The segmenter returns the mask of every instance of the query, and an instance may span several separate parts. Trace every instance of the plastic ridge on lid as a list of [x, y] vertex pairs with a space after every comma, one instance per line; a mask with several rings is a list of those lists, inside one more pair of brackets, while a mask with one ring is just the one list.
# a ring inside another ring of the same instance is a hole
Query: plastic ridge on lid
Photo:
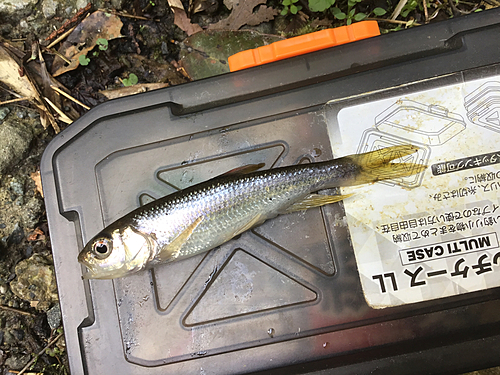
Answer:
[[320, 31], [280, 41], [264, 46], [253, 49], [240, 52], [229, 57], [228, 59], [230, 71], [236, 71], [304, 54], [315, 51], [380, 35], [380, 32], [377, 21], [363, 21], [352, 25], [329, 29]]

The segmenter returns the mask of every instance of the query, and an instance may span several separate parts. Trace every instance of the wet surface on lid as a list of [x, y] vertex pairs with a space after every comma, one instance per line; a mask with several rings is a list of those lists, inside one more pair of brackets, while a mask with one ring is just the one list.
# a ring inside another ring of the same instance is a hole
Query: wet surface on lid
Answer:
[[[321, 285], [335, 275], [332, 223], [332, 207], [324, 207], [277, 217], [210, 252], [176, 263], [158, 266], [153, 270], [113, 281], [124, 353], [128, 361], [147, 366], [183, 361], [201, 356], [258, 346], [266, 343], [287, 340], [303, 333], [327, 326], [338, 318], [315, 320], [310, 316], [322, 316], [337, 296], [334, 292], [325, 299], [320, 296]], [[325, 126], [316, 124], [313, 131], [309, 114], [295, 117], [293, 123], [285, 120], [205, 132], [134, 148], [116, 151], [97, 164], [95, 170], [103, 217], [107, 225], [132, 209], [151, 200], [217, 176], [242, 165], [264, 163], [266, 168], [327, 159], [331, 158]], [[138, 173], [130, 174], [130, 167], [137, 159], [144, 160], [144, 167]]]

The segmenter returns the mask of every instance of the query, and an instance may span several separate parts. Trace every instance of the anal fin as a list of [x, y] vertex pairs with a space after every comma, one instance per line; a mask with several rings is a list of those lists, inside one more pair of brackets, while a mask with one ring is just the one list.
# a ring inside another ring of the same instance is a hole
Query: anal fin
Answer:
[[264, 222], [266, 220], [260, 214], [256, 214], [253, 218], [237, 229], [231, 237], [232, 238]]
[[302, 211], [306, 210], [310, 208], [318, 207], [329, 204], [333, 203], [338, 202], [349, 197], [354, 194], [340, 195], [328, 195], [310, 194], [300, 201], [295, 203], [286, 209], [283, 213], [289, 213], [298, 211]]

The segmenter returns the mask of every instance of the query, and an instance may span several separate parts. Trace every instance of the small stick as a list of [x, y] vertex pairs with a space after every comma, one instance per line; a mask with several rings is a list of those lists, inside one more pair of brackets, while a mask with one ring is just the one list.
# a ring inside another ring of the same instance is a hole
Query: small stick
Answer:
[[46, 350], [56, 342], [63, 334], [63, 331], [56, 336], [56, 337], [49, 341], [45, 347], [35, 356], [28, 362], [25, 366], [18, 374], [18, 375], [22, 375], [37, 359], [40, 356], [44, 354]]
[[[114, 11], [113, 10], [99, 9], [99, 11], [101, 11], [128, 18], [138, 19], [141, 20], [145, 20], [149, 21], [152, 20], [152, 19], [141, 16], [136, 16], [125, 13]], [[155, 21], [157, 21], [156, 19]]]
[[8, 306], [0, 305], [0, 309], [7, 311], [18, 313], [27, 316], [32, 316], [34, 315], [30, 313], [19, 309], [13, 308]]
[[71, 60], [70, 60], [60, 53], [59, 52], [52, 49], [48, 49], [48, 48], [42, 46], [42, 47], [44, 50], [44, 51], [55, 55], [59, 57], [66, 62], [66, 63], [71, 64]]
[[427, 6], [427, 1], [425, 0], [423, 0], [423, 4], [425, 20], [425, 24], [427, 24], [429, 22], [429, 18]]
[[67, 37], [76, 27], [77, 26], [74, 26], [62, 34], [45, 48], [50, 49], [53, 47], [58, 43]]
[[377, 18], [367, 18], [364, 20], [374, 20], [380, 22], [384, 22], [398, 24], [405, 25], [412, 24], [410, 25], [420, 26], [420, 24], [416, 22], [411, 23], [411, 21], [403, 21], [387, 19]]
[[10, 104], [16, 102], [24, 101], [26, 100], [30, 100], [30, 99], [26, 97], [21, 97], [23, 98], [18, 98], [9, 100], [2, 102], [0, 100], [0, 105]]
[[84, 108], [88, 110], [92, 109], [67, 93], [55, 86], [51, 85], [50, 87], [57, 92], [62, 95], [78, 104]]
[[67, 117], [67, 115], [63, 112], [53, 103], [47, 97], [43, 97], [46, 102], [59, 114], [60, 118], [60, 120], [68, 124], [72, 124], [72, 120], [71, 119]]
[[390, 18], [391, 20], [395, 20], [400, 14], [403, 8], [406, 4], [408, 0], [400, 0], [397, 5], [393, 13]]

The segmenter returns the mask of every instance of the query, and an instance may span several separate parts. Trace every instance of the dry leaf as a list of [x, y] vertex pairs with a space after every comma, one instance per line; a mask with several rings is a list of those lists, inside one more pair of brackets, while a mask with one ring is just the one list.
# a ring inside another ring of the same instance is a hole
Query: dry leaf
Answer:
[[9, 87], [17, 93], [31, 101], [31, 103], [37, 107], [41, 116], [41, 122], [46, 130], [48, 120], [57, 134], [60, 130], [52, 115], [46, 107], [41, 98], [34, 79], [30, 75], [29, 69], [24, 70], [20, 68], [20, 63], [18, 63], [19, 56], [23, 55], [23, 53], [7, 43], [2, 43], [0, 46], [0, 81]]
[[234, 8], [233, 7], [238, 5], [240, 1], [241, 0], [223, 0], [224, 5], [230, 10]]
[[115, 15], [101, 11], [96, 11], [79, 24], [60, 47], [59, 52], [71, 62], [68, 67], [66, 62], [59, 57], [55, 57], [52, 68], [52, 75], [57, 76], [68, 71], [76, 69], [80, 64], [79, 60], [80, 56], [85, 57], [87, 53], [95, 47], [98, 39], [104, 39], [109, 40], [122, 37], [120, 31], [123, 25], [119, 17]]
[[246, 0], [234, 5], [233, 10], [227, 18], [209, 26], [208, 30], [218, 30], [222, 29], [229, 30], [237, 30], [245, 25], [255, 26], [259, 24], [273, 19], [280, 12], [276, 9], [262, 5], [261, 5], [255, 13], [252, 9], [261, 4], [265, 4], [266, 0]]
[[131, 86], [127, 87], [123, 87], [116, 89], [99, 91], [99, 93], [103, 95], [109, 99], [113, 99], [122, 97], [132, 95], [149, 91], [151, 91], [169, 86], [169, 83], [148, 83], [146, 84], [138, 84]]
[[20, 66], [14, 58], [0, 44], [0, 81], [21, 96], [30, 100], [38, 97], [35, 89], [28, 76], [20, 74], [21, 70]]
[[168, 0], [169, 5], [174, 13], [174, 24], [180, 28], [190, 36], [191, 35], [197, 32], [202, 31], [202, 28], [197, 24], [193, 24], [188, 17], [180, 0]]
[[30, 176], [33, 181], [34, 181], [36, 186], [35, 191], [39, 192], [43, 199], [43, 196], [44, 198], [42, 186], [41, 179], [40, 171], [38, 171], [33, 173]]
[[205, 12], [208, 14], [212, 14], [216, 12], [219, 7], [219, 1], [217, 0], [190, 0], [188, 11], [189, 9], [189, 14], [192, 15], [199, 12]]
[[45, 235], [43, 231], [39, 228], [36, 228], [27, 238], [28, 241], [32, 241], [43, 240], [45, 239]]

